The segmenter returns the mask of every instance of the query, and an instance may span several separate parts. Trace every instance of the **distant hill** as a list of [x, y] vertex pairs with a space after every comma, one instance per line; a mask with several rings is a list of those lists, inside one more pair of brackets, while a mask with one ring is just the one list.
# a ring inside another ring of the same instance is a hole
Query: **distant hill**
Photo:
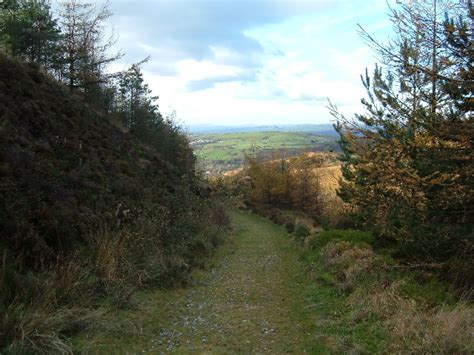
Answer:
[[268, 125], [240, 125], [234, 126], [199, 124], [186, 126], [188, 133], [196, 135], [203, 134], [237, 133], [258, 132], [301, 132], [312, 133], [320, 135], [338, 135], [331, 124], [302, 124]]

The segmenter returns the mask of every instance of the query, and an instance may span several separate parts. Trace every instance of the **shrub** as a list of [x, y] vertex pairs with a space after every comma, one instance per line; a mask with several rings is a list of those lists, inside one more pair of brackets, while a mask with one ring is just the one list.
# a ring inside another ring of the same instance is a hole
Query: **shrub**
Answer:
[[287, 222], [285, 223], [285, 227], [288, 233], [293, 233], [295, 229], [295, 226], [293, 222], [291, 221], [292, 222]]
[[308, 236], [310, 235], [309, 230], [304, 224], [298, 223], [295, 227], [293, 234], [294, 236], [297, 240], [302, 242]]
[[372, 244], [374, 240], [373, 236], [370, 232], [366, 232], [357, 230], [344, 230], [332, 229], [330, 230], [325, 230], [319, 233], [315, 237], [312, 241], [312, 245], [313, 249], [318, 249], [324, 246], [330, 242], [343, 241], [349, 242], [354, 245], [368, 246]]

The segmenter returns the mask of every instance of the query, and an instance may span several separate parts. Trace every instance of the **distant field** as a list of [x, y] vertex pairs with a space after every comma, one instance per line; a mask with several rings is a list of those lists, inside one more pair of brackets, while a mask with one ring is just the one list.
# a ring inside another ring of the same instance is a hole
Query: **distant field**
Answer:
[[329, 151], [338, 149], [335, 136], [318, 135], [313, 133], [301, 132], [246, 132], [242, 133], [208, 134], [198, 135], [191, 136], [191, 143], [200, 162], [201, 168], [211, 174], [217, 174], [238, 168], [242, 165], [244, 158], [246, 154], [254, 154], [270, 157], [278, 152], [283, 152], [284, 155], [291, 156], [297, 155], [304, 151]]

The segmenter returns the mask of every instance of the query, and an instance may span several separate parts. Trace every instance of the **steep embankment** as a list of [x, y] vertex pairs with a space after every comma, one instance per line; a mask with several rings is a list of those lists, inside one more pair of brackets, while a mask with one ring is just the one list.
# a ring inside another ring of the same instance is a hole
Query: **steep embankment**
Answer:
[[93, 321], [96, 309], [105, 298], [116, 306], [125, 307], [133, 303], [135, 291], [185, 281], [190, 271], [216, 248], [227, 219], [224, 211], [197, 190], [198, 182], [194, 172], [194, 158], [185, 138], [171, 123], [163, 122], [152, 129], [154, 141], [147, 145], [138, 136], [112, 125], [113, 117], [93, 110], [81, 97], [71, 95], [57, 82], [34, 67], [19, 63], [0, 54], [0, 353], [67, 353], [71, 351], [70, 336]]
[[2, 180], [0, 187], [0, 217], [2, 228], [2, 238], [9, 248], [35, 260], [51, 258], [63, 249], [70, 249], [83, 239], [89, 232], [102, 225], [115, 225], [115, 212], [119, 203], [134, 212], [138, 206], [137, 202], [156, 194], [157, 188], [165, 191], [164, 186], [171, 190], [176, 189], [181, 171], [161, 158], [159, 152], [140, 144], [101, 115], [88, 108], [80, 98], [71, 96], [63, 87], [49, 78], [37, 68], [18, 63], [0, 55], [0, 173]]

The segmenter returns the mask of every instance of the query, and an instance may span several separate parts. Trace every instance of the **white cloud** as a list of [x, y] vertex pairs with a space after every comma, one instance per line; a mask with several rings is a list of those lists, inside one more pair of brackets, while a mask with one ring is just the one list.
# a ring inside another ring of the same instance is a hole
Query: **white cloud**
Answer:
[[212, 61], [208, 60], [198, 61], [190, 59], [188, 60], [179, 61], [176, 65], [180, 78], [181, 77], [188, 81], [193, 81], [207, 79], [218, 78], [224, 76], [233, 76], [237, 77], [240, 73], [240, 69], [234, 66], [228, 65], [217, 64]]
[[[277, 22], [260, 24], [252, 22], [250, 27], [241, 28], [238, 38], [240, 42], [225, 42], [222, 34], [216, 35], [215, 44], [210, 39], [207, 48], [199, 48], [199, 41], [184, 43], [195, 52], [187, 51], [175, 42], [178, 38], [154, 40], [145, 38], [139, 41], [131, 34], [126, 35], [126, 41], [133, 41], [140, 52], [152, 54], [152, 61], [145, 65], [144, 75], [154, 93], [160, 96], [160, 106], [163, 111], [176, 110], [178, 116], [188, 124], [199, 123], [231, 124], [240, 123], [324, 123], [331, 119], [327, 107], [326, 97], [339, 106], [342, 112], [349, 115], [361, 110], [360, 100], [365, 94], [359, 78], [367, 66], [371, 68], [375, 60], [371, 51], [357, 35], [357, 23], [367, 24], [367, 28], [385, 34], [389, 23], [385, 19], [386, 5], [381, 6], [379, 0], [368, 2], [361, 0], [352, 2], [338, 0], [333, 11], [310, 12], [281, 19]], [[251, 49], [240, 50], [239, 43], [252, 44]], [[225, 21], [220, 19], [222, 31], [226, 32]], [[193, 26], [197, 26], [198, 21], [194, 19]], [[205, 6], [213, 6], [211, 1]]]

